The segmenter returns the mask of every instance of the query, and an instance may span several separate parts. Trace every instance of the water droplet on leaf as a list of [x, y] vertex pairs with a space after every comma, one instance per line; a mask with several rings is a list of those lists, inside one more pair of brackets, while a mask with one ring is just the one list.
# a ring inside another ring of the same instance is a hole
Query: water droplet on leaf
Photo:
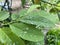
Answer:
[[23, 32], [26, 34], [27, 32], [28, 31]]
[[29, 30], [28, 26], [26, 29], [27, 30]]

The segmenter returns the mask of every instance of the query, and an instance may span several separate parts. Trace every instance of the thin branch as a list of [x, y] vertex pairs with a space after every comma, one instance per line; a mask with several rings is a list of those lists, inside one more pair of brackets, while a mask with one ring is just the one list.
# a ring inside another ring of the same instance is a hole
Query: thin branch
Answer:
[[5, 23], [1, 23], [2, 26], [7, 25], [9, 25], [15, 23], [20, 23], [20, 21], [11, 21], [11, 22], [4, 24]]
[[52, 5], [59, 7], [60, 7], [60, 6], [56, 5], [57, 4], [52, 4], [48, 2], [42, 0], [41, 2], [42, 2]]

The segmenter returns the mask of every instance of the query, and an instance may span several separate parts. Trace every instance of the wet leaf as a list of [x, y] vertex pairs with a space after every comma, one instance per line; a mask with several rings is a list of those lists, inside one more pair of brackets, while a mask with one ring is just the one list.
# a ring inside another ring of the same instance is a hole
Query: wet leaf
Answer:
[[20, 17], [20, 21], [25, 23], [34, 25], [46, 27], [51, 27], [55, 26], [55, 25], [59, 20], [57, 15], [53, 15], [44, 11], [43, 11], [35, 10], [37, 11], [32, 11], [31, 13], [24, 15], [21, 19]]
[[10, 28], [6, 27], [4, 28], [0, 28], [0, 42], [1, 42], [5, 45], [14, 45], [12, 44], [19, 45], [24, 45], [24, 43], [21, 38], [20, 38], [13, 33], [12, 33]]
[[35, 42], [40, 41], [44, 39], [44, 36], [42, 32], [41, 31], [41, 30], [35, 28], [35, 26], [26, 24], [20, 23], [14, 23], [16, 24], [11, 24], [10, 27], [12, 31], [13, 32], [18, 36], [26, 40], [33, 41]]

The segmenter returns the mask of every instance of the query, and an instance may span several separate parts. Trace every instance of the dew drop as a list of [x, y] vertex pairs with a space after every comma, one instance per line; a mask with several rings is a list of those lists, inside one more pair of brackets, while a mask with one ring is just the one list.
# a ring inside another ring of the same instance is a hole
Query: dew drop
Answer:
[[26, 34], [27, 32], [28, 31], [23, 32]]
[[28, 26], [26, 29], [27, 30], [29, 30]]

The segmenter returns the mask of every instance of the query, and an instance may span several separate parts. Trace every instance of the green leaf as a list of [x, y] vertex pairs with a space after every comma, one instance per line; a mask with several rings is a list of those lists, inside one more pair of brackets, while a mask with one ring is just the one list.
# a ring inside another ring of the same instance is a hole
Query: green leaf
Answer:
[[60, 3], [58, 3], [56, 8], [59, 10], [60, 10]]
[[24, 45], [24, 42], [21, 40], [23, 39], [21, 39], [13, 33], [11, 32], [10, 28], [6, 27], [4, 28], [0, 28], [0, 42], [4, 43], [4, 45], [14, 45], [12, 44], [19, 45]]
[[4, 11], [0, 11], [0, 21], [2, 21], [8, 18], [9, 17], [9, 13]]
[[39, 15], [46, 18], [51, 21], [55, 24], [59, 22], [58, 15], [56, 14], [51, 14], [45, 11], [41, 10], [42, 11], [38, 11], [40, 12]]
[[27, 9], [22, 9], [19, 13], [20, 18], [21, 17], [27, 14]]
[[13, 21], [14, 20], [21, 20], [19, 18], [24, 16], [25, 14], [26, 16], [27, 9], [23, 9], [18, 13], [12, 13], [11, 17]]
[[11, 41], [7, 35], [1, 30], [3, 29], [0, 29], [0, 41], [5, 44], [8, 44], [6, 43], [10, 44], [11, 42]]
[[57, 15], [53, 15], [44, 11], [40, 10], [42, 11], [37, 10], [35, 11], [33, 11], [30, 13], [22, 16], [24, 17], [20, 18], [20, 21], [25, 23], [34, 25], [47, 27], [51, 27], [55, 26], [55, 25], [59, 20], [58, 21], [58, 16]]
[[30, 25], [21, 23], [14, 23], [16, 24], [11, 24], [10, 27], [12, 31], [13, 32], [18, 36], [26, 40], [33, 41], [35, 42], [40, 41], [44, 39], [44, 36], [42, 32], [40, 31], [42, 30], [36, 29], [34, 25]]
[[40, 7], [40, 5], [33, 5], [28, 9], [27, 13], [29, 13], [34, 10], [38, 7]]
[[12, 20], [17, 20], [19, 17], [20, 16], [16, 13], [13, 13], [11, 16]]

